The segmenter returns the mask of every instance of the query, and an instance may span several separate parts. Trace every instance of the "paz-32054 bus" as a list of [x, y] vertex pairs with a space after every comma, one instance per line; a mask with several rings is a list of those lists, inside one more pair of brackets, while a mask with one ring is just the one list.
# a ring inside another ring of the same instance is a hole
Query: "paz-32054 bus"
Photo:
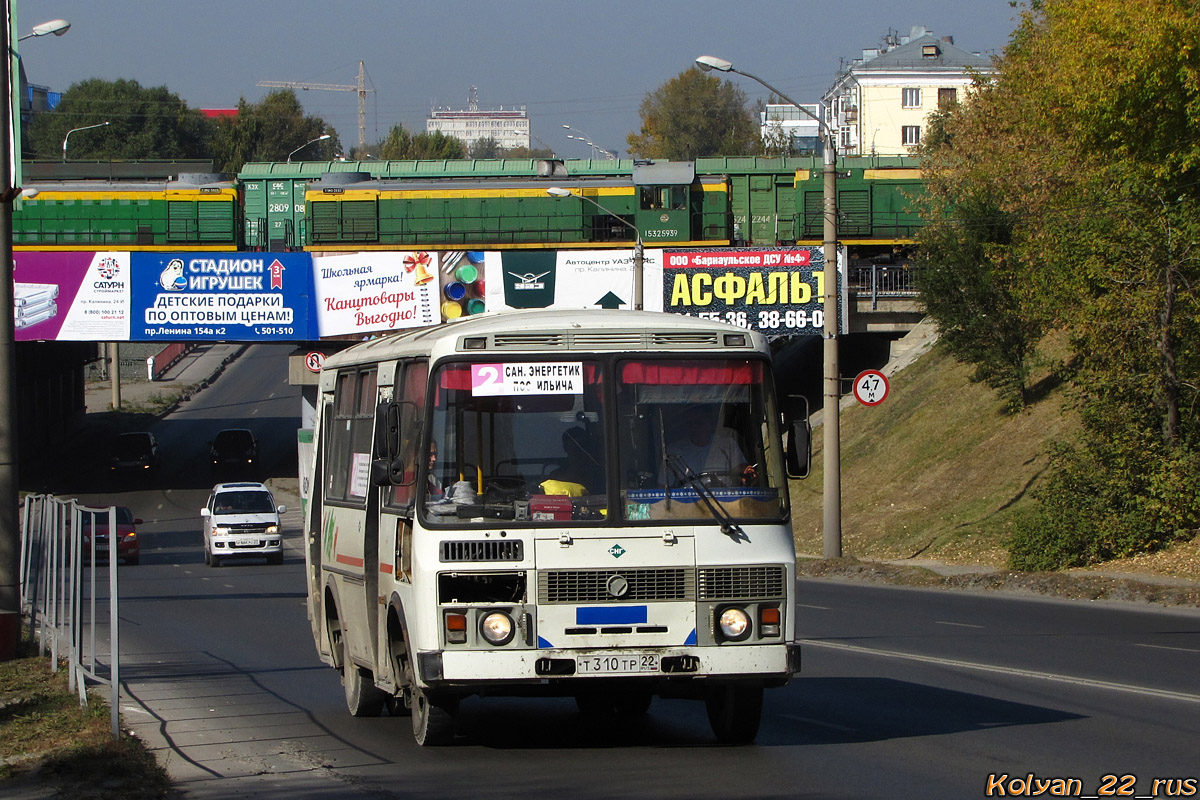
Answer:
[[305, 520], [309, 616], [321, 659], [342, 672], [347, 704], [354, 715], [411, 714], [415, 739], [424, 746], [450, 742], [459, 700], [470, 695], [538, 694], [574, 697], [582, 713], [643, 715], [654, 696], [702, 699], [719, 742], [750, 742], [758, 732], [764, 688], [782, 686], [800, 666], [794, 614], [794, 548], [786, 478], [807, 471], [809, 438], [806, 420], [784, 422], [776, 405], [767, 343], [759, 333], [674, 314], [598, 311], [514, 311], [390, 335], [351, 347], [325, 360], [320, 377]]

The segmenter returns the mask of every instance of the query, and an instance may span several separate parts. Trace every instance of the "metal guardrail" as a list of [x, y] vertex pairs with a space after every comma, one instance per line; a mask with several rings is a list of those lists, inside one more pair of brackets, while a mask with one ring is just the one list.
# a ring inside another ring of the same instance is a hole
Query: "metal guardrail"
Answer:
[[[29, 495], [24, 498], [21, 537], [20, 579], [21, 609], [44, 657], [48, 650], [54, 672], [62, 661], [67, 663], [70, 684], [78, 693], [82, 705], [87, 705], [87, 681], [108, 686], [112, 735], [119, 738], [119, 601], [116, 547], [118, 542], [116, 507], [93, 508], [49, 495]], [[109, 548], [106, 581], [97, 582], [97, 526], [107, 519]], [[83, 547], [84, 518], [89, 518], [91, 532], [87, 549]], [[97, 615], [107, 606], [107, 626]]]
[[902, 264], [880, 265], [870, 264], [849, 266], [847, 278], [847, 288], [861, 296], [870, 296], [872, 303], [872, 309], [876, 309], [879, 298], [913, 298], [918, 296], [916, 282], [919, 275], [919, 268]]

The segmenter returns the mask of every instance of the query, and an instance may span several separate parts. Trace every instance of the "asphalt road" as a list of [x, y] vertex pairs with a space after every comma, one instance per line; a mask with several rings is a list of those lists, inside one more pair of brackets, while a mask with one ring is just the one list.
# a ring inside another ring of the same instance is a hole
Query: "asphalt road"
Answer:
[[[788, 687], [768, 692], [762, 728], [754, 747], [720, 747], [714, 743], [701, 702], [655, 700], [643, 724], [589, 722], [570, 700], [472, 698], [461, 704], [460, 735], [453, 748], [420, 748], [413, 742], [408, 718], [354, 719], [345, 710], [338, 674], [318, 662], [305, 612], [298, 504], [286, 497], [287, 555], [282, 567], [255, 561], [213, 569], [202, 564], [198, 514], [209, 481], [195, 455], [215, 430], [249, 419], [271, 451], [265, 476], [293, 468], [298, 401], [287, 385], [283, 355], [254, 348], [216, 383], [156, 429], [164, 446], [179, 454], [162, 485], [106, 497], [132, 506], [144, 518], [141, 566], [121, 568], [122, 673], [127, 697], [121, 708], [126, 725], [149, 742], [190, 798], [568, 797], [573, 798], [957, 798], [1035, 793], [1023, 781], [1063, 779], [1068, 795], [1093, 796], [1105, 789], [1150, 797], [1156, 780], [1191, 780], [1192, 795], [1200, 792], [1200, 612], [807, 581], [800, 583], [799, 625], [805, 644], [803, 674]], [[1186, 794], [1188, 783], [1159, 783], [1156, 795]]]

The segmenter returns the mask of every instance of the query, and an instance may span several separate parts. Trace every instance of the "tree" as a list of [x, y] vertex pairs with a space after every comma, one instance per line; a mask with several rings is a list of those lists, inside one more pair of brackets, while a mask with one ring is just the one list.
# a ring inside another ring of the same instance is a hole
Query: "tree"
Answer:
[[384, 141], [379, 144], [379, 157], [384, 160], [400, 160], [409, 158], [412, 150], [412, 137], [402, 125], [397, 124], [392, 127]]
[[[1191, 410], [1200, 405], [1200, 187], [1200, 19], [1191, 0], [1039, 0], [1031, 4], [999, 64], [1000, 75], [993, 85], [979, 85], [968, 104], [948, 111], [925, 154], [931, 196], [945, 205], [933, 209], [924, 260], [936, 270], [922, 292], [951, 330], [970, 328], [970, 316], [995, 313], [1025, 322], [1030, 336], [1055, 326], [1069, 332], [1074, 349], [1065, 371], [1084, 427], [1080, 440], [1055, 447], [1050, 478], [1038, 496], [1038, 512], [1018, 526], [1010, 552], [1014, 566], [1063, 566], [1134, 553], [1196, 535], [1200, 521], [1200, 418]], [[978, 365], [995, 361], [995, 351], [965, 354]], [[972, 310], [963, 296], [964, 289], [985, 300]]]
[[439, 130], [432, 133], [423, 132], [414, 136], [412, 140], [412, 148], [410, 158], [417, 159], [443, 160], [448, 159], [462, 159], [466, 154], [466, 148], [463, 142], [458, 138], [446, 135]]
[[108, 122], [107, 126], [70, 135], [68, 157], [72, 159], [186, 159], [207, 157], [210, 123], [199, 111], [189, 108], [180, 97], [164, 87], [144, 88], [136, 81], [123, 79], [111, 81], [94, 78], [73, 85], [64, 93], [58, 106], [53, 111], [34, 117], [29, 133], [29, 141], [33, 151], [24, 156], [45, 159], [61, 158], [63, 143], [73, 129]]
[[384, 160], [405, 160], [428, 159], [433, 160], [462, 159], [466, 154], [466, 148], [463, 142], [455, 137], [446, 136], [442, 132], [411, 134], [401, 125], [397, 124], [392, 127], [384, 141], [379, 144], [380, 158]]
[[735, 84], [705, 73], [693, 66], [645, 96], [640, 108], [641, 132], [627, 135], [628, 151], [637, 157], [685, 160], [714, 155], [750, 155], [759, 152], [761, 146], [757, 117], [749, 106], [745, 93]]
[[503, 157], [504, 151], [497, 140], [490, 137], [475, 140], [468, 149], [467, 154], [469, 158], [476, 159], [491, 159]]
[[249, 103], [243, 98], [239, 100], [237, 116], [221, 118], [217, 122], [211, 144], [214, 159], [222, 171], [237, 172], [245, 163], [253, 161], [285, 161], [290, 153], [299, 147], [327, 133], [332, 134], [330, 139], [311, 144], [296, 157], [306, 160], [326, 160], [341, 152], [341, 144], [335, 130], [320, 117], [306, 114], [292, 89], [270, 91], [259, 103]]

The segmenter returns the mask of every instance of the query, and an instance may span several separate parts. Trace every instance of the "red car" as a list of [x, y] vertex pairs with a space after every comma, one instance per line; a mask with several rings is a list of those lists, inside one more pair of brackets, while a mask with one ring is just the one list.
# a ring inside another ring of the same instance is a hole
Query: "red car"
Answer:
[[[117, 506], [116, 511], [117, 533], [116, 556], [127, 565], [137, 565], [140, 559], [140, 549], [136, 526], [143, 523], [142, 518], [135, 518], [129, 507]], [[82, 541], [83, 555], [85, 559], [90, 557], [92, 524], [94, 517], [96, 532], [96, 556], [98, 561], [108, 559], [110, 555], [110, 542], [108, 518], [107, 512], [95, 515], [86, 513], [83, 515], [82, 532]]]

